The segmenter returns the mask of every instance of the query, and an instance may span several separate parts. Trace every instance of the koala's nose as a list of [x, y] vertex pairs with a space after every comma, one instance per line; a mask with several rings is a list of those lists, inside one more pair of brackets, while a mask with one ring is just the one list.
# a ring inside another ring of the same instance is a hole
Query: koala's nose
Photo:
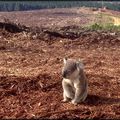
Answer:
[[67, 72], [65, 70], [62, 74], [63, 77], [66, 78]]

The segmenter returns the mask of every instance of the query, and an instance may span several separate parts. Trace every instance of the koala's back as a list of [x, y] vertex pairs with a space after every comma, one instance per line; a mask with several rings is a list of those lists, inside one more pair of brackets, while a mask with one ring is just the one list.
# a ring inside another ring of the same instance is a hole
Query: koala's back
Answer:
[[88, 83], [86, 76], [86, 75], [83, 69], [82, 68], [79, 74], [79, 80], [81, 89], [84, 91], [87, 89]]

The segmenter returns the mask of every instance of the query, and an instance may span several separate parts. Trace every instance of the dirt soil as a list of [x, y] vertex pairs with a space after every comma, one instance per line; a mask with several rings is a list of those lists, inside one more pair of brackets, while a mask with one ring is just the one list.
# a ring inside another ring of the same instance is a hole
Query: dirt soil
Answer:
[[[15, 118], [46, 118], [50, 119], [67, 118], [73, 119], [71, 118], [98, 119], [120, 119], [120, 33], [117, 32], [95, 31], [88, 30], [83, 32], [80, 32], [76, 38], [73, 33], [65, 34], [66, 29], [65, 27], [58, 30], [53, 30], [57, 33], [50, 29], [45, 30], [39, 29], [38, 32], [34, 32], [33, 30], [25, 32], [12, 33], [4, 29], [0, 29], [0, 104], [0, 119]], [[75, 106], [69, 102], [64, 104], [62, 101], [63, 98], [62, 93], [63, 91], [61, 82], [62, 80], [61, 71], [63, 64], [63, 57], [67, 56], [74, 59], [81, 59], [85, 66], [85, 70], [88, 81], [88, 97], [84, 102], [79, 104]], [[68, 29], [73, 29], [74, 27]]]
[[76, 7], [78, 8], [64, 8], [46, 9], [26, 11], [22, 11], [6, 12], [0, 12], [0, 22], [2, 22], [7, 19], [8, 19], [13, 22], [18, 23], [25, 24], [23, 25], [30, 26], [48, 27], [52, 27], [52, 28], [56, 26], [59, 27], [63, 27], [71, 25], [83, 26], [91, 24], [98, 22], [100, 23], [102, 19], [103, 23], [104, 21], [105, 23], [104, 18], [105, 20], [104, 15], [103, 16], [103, 18], [99, 17], [102, 15], [100, 14], [106, 14], [112, 16], [110, 15], [118, 17], [120, 16], [120, 12], [115, 11], [111, 10], [104, 10], [104, 12], [98, 11], [100, 10], [96, 10], [94, 11], [93, 9], [85, 7], [80, 7], [82, 8]]

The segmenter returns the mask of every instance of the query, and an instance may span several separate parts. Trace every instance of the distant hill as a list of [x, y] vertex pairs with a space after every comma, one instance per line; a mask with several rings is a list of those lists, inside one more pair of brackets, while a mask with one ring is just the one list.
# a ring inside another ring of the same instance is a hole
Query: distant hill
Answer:
[[0, 11], [20, 11], [31, 10], [42, 9], [59, 8], [63, 8], [78, 7], [86, 6], [87, 7], [95, 7], [99, 8], [103, 6], [106, 6], [108, 9], [120, 11], [120, 2], [118, 1], [114, 1], [116, 0], [108, 1], [107, 3], [107, 0], [105, 1], [101, 2], [103, 1], [39, 1], [33, 2], [35, 1], [28, 1], [30, 2], [26, 1], [0, 1]]

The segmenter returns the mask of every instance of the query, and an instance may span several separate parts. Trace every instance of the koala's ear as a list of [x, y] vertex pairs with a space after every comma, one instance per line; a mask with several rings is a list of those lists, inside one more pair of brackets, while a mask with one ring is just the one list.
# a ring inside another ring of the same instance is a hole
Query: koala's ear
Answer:
[[63, 57], [63, 61], [65, 65], [67, 61], [67, 60], [66, 56], [64, 59]]
[[76, 62], [76, 66], [78, 71], [80, 71], [80, 67], [79, 62], [80, 61]]
[[78, 61], [80, 62], [81, 61], [79, 57]]
[[77, 70], [80, 71], [80, 69], [84, 69], [84, 67], [83, 62], [82, 64], [79, 60], [76, 64], [77, 66]]

